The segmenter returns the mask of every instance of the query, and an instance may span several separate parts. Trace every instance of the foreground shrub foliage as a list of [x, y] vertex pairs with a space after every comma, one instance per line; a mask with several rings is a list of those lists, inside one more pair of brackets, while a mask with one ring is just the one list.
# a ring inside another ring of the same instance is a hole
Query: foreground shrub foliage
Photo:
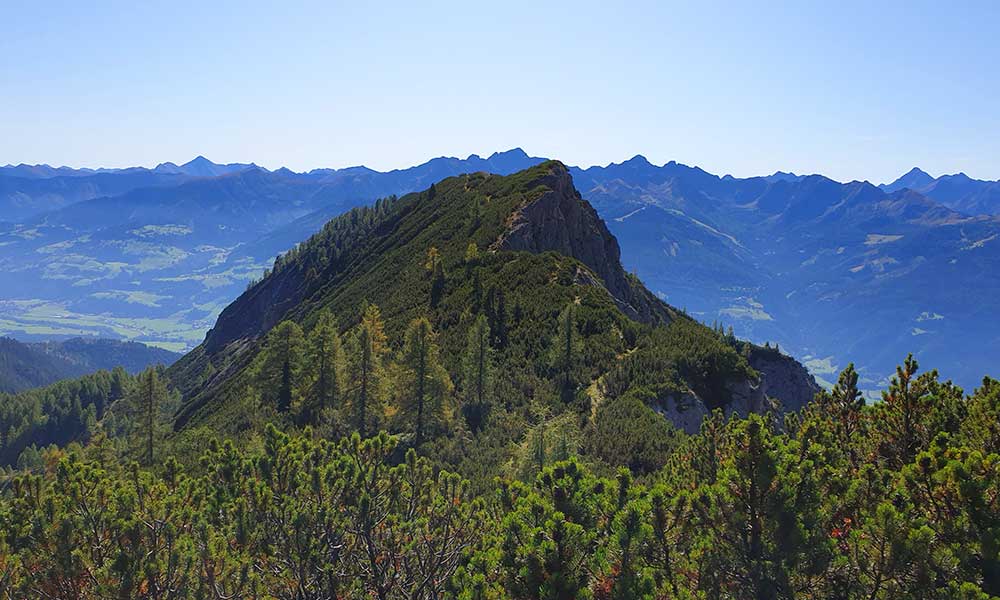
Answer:
[[209, 442], [199, 464], [184, 468], [171, 459], [154, 471], [122, 466], [110, 443], [99, 438], [83, 449], [46, 451], [39, 473], [19, 472], [6, 478], [0, 504], [0, 593], [6, 598], [598, 598], [994, 598], [1000, 596], [1000, 457], [997, 445], [998, 382], [989, 380], [971, 397], [929, 373], [917, 377], [915, 362], [907, 360], [881, 402], [864, 407], [850, 368], [831, 393], [823, 393], [800, 415], [789, 417], [780, 427], [767, 415], [727, 420], [718, 412], [706, 419], [700, 434], [679, 441], [661, 470], [636, 480], [628, 467], [608, 472], [608, 463], [587, 454], [547, 465], [527, 480], [499, 478], [476, 498], [463, 478], [440, 469], [384, 432], [364, 441], [356, 434], [334, 444], [308, 429], [290, 436], [269, 425], [254, 449], [239, 450], [231, 443]]
[[198, 476], [186, 475], [171, 461], [158, 476], [135, 468], [126, 470], [74, 454], [63, 457], [46, 477], [27, 475], [14, 479], [0, 513], [5, 537], [0, 545], [0, 585], [7, 597], [77, 598], [334, 598], [338, 597], [437, 598], [481, 530], [482, 502], [469, 499], [459, 476], [435, 471], [411, 449], [400, 464], [391, 467], [388, 460], [396, 441], [385, 434], [363, 441], [357, 435], [336, 444], [302, 435], [290, 437], [270, 426], [261, 452], [242, 453], [228, 443], [207, 450]]

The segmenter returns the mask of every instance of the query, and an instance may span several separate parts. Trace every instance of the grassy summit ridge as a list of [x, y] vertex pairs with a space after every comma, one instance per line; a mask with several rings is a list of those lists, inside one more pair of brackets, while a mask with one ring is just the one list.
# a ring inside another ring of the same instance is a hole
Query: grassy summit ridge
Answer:
[[[560, 162], [550, 161], [506, 177], [482, 173], [447, 178], [424, 191], [377, 202], [373, 207], [355, 209], [328, 223], [322, 231], [276, 261], [274, 269], [225, 310], [203, 344], [171, 368], [170, 375], [186, 399], [174, 425], [179, 430], [204, 424], [221, 431], [253, 430], [245, 396], [260, 392], [254, 365], [268, 331], [284, 320], [294, 321], [307, 331], [328, 311], [346, 337], [355, 332], [365, 302], [379, 306], [391, 348], [399, 351], [407, 323], [426, 316], [436, 332], [444, 364], [454, 381], [460, 381], [461, 357], [470, 328], [480, 313], [491, 318], [495, 348], [505, 378], [503, 405], [517, 409], [556, 395], [550, 356], [560, 311], [573, 304], [581, 345], [574, 371], [574, 409], [588, 415], [605, 396], [622, 397], [635, 387], [620, 382], [651, 354], [663, 357], [641, 381], [652, 392], [644, 396], [649, 405], [700, 403], [705, 408], [728, 407], [741, 412], [769, 407], [752, 365], [761, 351], [704, 327], [654, 297], [636, 278], [624, 272], [619, 262], [617, 241], [574, 188], [568, 171]], [[792, 409], [809, 399], [815, 389], [803, 374], [803, 385], [775, 392]], [[275, 400], [262, 395], [248, 402], [272, 408]], [[439, 276], [427, 266], [431, 253], [438, 264]], [[781, 368], [802, 369], [789, 359], [781, 359]], [[554, 413], [567, 408], [553, 403]]]

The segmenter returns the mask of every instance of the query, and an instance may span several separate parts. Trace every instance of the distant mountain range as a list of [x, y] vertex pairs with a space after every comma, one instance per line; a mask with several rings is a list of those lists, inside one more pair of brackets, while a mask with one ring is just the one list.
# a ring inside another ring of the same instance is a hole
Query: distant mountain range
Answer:
[[622, 246], [623, 262], [640, 276], [652, 290], [704, 320], [733, 324], [737, 333], [758, 341], [770, 340], [804, 361], [816, 375], [830, 382], [849, 360], [857, 362], [868, 389], [876, 388], [908, 352], [970, 388], [994, 368], [992, 350], [1000, 339], [1000, 328], [986, 325], [1000, 306], [1000, 219], [992, 216], [967, 216], [907, 188], [889, 192], [864, 182], [839, 183], [818, 175], [796, 178], [719, 178], [700, 169], [672, 163], [657, 167], [638, 157], [621, 164], [589, 169], [573, 174], [579, 188], [606, 220]]
[[74, 169], [67, 167], [52, 167], [48, 165], [8, 165], [0, 168], [0, 222], [18, 222], [42, 213], [60, 209], [75, 203], [95, 198], [121, 195], [139, 189], [162, 186], [174, 186], [196, 178], [214, 177], [260, 168], [252, 164], [216, 164], [200, 156], [180, 166], [169, 162], [163, 163], [152, 169], [133, 167], [121, 169]]
[[[868, 387], [876, 388], [908, 351], [969, 388], [994, 367], [990, 355], [1000, 338], [1000, 328], [985, 326], [1000, 307], [1000, 228], [994, 182], [975, 181], [961, 175], [933, 178], [918, 169], [885, 186], [780, 172], [757, 178], [720, 177], [673, 161], [659, 167], [638, 156], [621, 164], [570, 170], [576, 187], [597, 209], [621, 244], [624, 267], [637, 273], [650, 289], [703, 321], [734, 325], [737, 335], [775, 343], [803, 360], [818, 377], [829, 380], [850, 360], [859, 364]], [[447, 176], [479, 171], [508, 175], [544, 161], [517, 149], [486, 157], [438, 158], [408, 169], [380, 172], [363, 167], [272, 172], [250, 164], [219, 165], [200, 157], [179, 167], [166, 162], [156, 168], [70, 174], [61, 169], [18, 166], [19, 176], [0, 169], [0, 190], [17, 189], [18, 204], [0, 204], [0, 273], [0, 284], [9, 291], [0, 304], [0, 330], [30, 340], [52, 335], [98, 335], [164, 343], [179, 351], [197, 345], [223, 308], [269, 266], [274, 256], [307, 238], [332, 217], [381, 197], [424, 189]], [[94, 181], [101, 176], [109, 181], [84, 193], [53, 195], [52, 186]]]
[[903, 189], [913, 190], [957, 211], [970, 215], [1000, 213], [1000, 181], [988, 181], [972, 179], [963, 173], [942, 176], [935, 178], [918, 168], [914, 168], [893, 182], [878, 186], [883, 190], [893, 192]]
[[32, 388], [47, 385], [63, 379], [77, 377], [102, 369], [109, 370], [121, 365], [127, 372], [135, 374], [150, 365], [159, 364], [170, 365], [179, 358], [179, 354], [137, 343], [105, 339], [77, 338], [61, 341], [52, 341], [41, 343], [24, 343], [8, 337], [0, 337], [0, 393], [15, 393]]
[[171, 162], [164, 162], [151, 169], [143, 167], [109, 168], [90, 169], [86, 168], [77, 169], [65, 166], [55, 167], [45, 164], [28, 165], [23, 163], [18, 165], [6, 165], [0, 168], [0, 175], [25, 179], [46, 179], [58, 177], [91, 177], [95, 175], [149, 174], [149, 173], [186, 175], [192, 177], [213, 177], [259, 167], [254, 164], [235, 163], [225, 164], [216, 164], [202, 156], [198, 156], [190, 161], [179, 166]]

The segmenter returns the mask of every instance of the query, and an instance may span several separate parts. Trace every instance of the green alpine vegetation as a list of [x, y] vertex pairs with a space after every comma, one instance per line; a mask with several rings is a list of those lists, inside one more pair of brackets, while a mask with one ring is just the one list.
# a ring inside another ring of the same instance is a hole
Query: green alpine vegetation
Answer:
[[273, 269], [224, 311], [202, 345], [167, 370], [93, 375], [96, 391], [82, 394], [79, 381], [45, 393], [86, 416], [69, 419], [85, 427], [49, 428], [41, 390], [4, 405], [4, 473], [0, 482], [0, 597], [56, 598], [703, 599], [986, 599], [1000, 596], [1000, 382], [988, 378], [971, 395], [907, 357], [879, 401], [866, 404], [851, 366], [830, 391], [821, 391], [795, 360], [707, 326], [659, 300], [620, 266], [617, 241], [575, 189], [564, 165], [550, 161], [511, 176], [477, 174], [444, 179], [427, 190], [347, 212], [275, 262]]
[[1000, 593], [1000, 382], [988, 378], [972, 397], [907, 361], [879, 404], [863, 405], [846, 370], [833, 392], [821, 394], [805, 411], [778, 424], [767, 415], [727, 419], [718, 411], [704, 422], [701, 433], [676, 440], [664, 466], [642, 477], [624, 467], [608, 472], [603, 459], [545, 442], [532, 457], [542, 467], [530, 476], [500, 476], [486, 491], [410, 448], [400, 455], [400, 439], [383, 433], [364, 441], [356, 434], [334, 442], [310, 428], [288, 435], [269, 425], [248, 450], [210, 439], [190, 467], [170, 457], [151, 470], [125, 465], [111, 439], [99, 435], [86, 446], [46, 450], [38, 467], [8, 476], [0, 505], [0, 592], [10, 598], [733, 598], [921, 598], [988, 599]]

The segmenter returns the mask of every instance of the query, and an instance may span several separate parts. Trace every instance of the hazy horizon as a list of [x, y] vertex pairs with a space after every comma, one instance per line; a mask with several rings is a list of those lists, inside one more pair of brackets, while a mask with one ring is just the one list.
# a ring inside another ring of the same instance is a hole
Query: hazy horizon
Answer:
[[[485, 159], [494, 154], [501, 154], [512, 151], [521, 150], [528, 156], [558, 160], [570, 166], [585, 169], [593, 167], [608, 167], [615, 164], [621, 164], [637, 157], [643, 157], [655, 166], [660, 167], [672, 161], [689, 167], [702, 168], [710, 173], [721, 177], [730, 176], [741, 178], [764, 177], [773, 175], [779, 172], [789, 173], [799, 176], [820, 175], [831, 178], [828, 174], [820, 172], [795, 172], [779, 169], [771, 172], [737, 176], [725, 171], [717, 172], [706, 169], [700, 165], [691, 163], [681, 159], [672, 159], [661, 162], [651, 161], [644, 153], [639, 152], [628, 157], [597, 164], [580, 165], [569, 163], [557, 157], [534, 153], [520, 146], [485, 152], [472, 152], [461, 154], [431, 156], [416, 162], [375, 170], [384, 172], [414, 168], [432, 160], [441, 159], [467, 160], [475, 156]], [[213, 157], [202, 154], [195, 154], [187, 159], [167, 160], [146, 164], [100, 165], [96, 166], [62, 165], [47, 163], [4, 163], [0, 167], [15, 167], [23, 165], [78, 169], [109, 170], [135, 168], [153, 169], [163, 164], [171, 163], [179, 166], [200, 158], [204, 158], [216, 164], [252, 164], [270, 171], [288, 168], [284, 165], [271, 166], [262, 164], [258, 161], [217, 160]], [[914, 168], [920, 169], [935, 178], [944, 176], [957, 175], [964, 172], [938, 173], [915, 165], [909, 169], [883, 181], [875, 181], [856, 178], [835, 180], [841, 183], [856, 181], [867, 181], [875, 185], [891, 183]], [[306, 173], [313, 170], [330, 169], [339, 170], [362, 167], [373, 168], [369, 165], [368, 164], [321, 165], [291, 170], [298, 173]]]
[[69, 3], [8, 6], [0, 49], [3, 136], [0, 140], [0, 162], [110, 168], [185, 161], [199, 153], [217, 162], [254, 162], [270, 169], [286, 166], [296, 171], [363, 164], [381, 171], [418, 164], [433, 156], [465, 156], [514, 147], [583, 167], [618, 162], [640, 152], [656, 165], [675, 160], [716, 173], [744, 177], [784, 171], [819, 173], [838, 180], [891, 181], [915, 165], [933, 174], [962, 172], [979, 179], [1000, 180], [1000, 113], [994, 107], [1000, 83], [990, 75], [1000, 58], [992, 26], [1000, 16], [1000, 4], [972, 1], [957, 6], [903, 2], [837, 5], [723, 3], [707, 6], [634, 2], [622, 8], [583, 3], [483, 7], [447, 2], [428, 8], [398, 3], [379, 8], [308, 3], [280, 12], [263, 3], [201, 5], [184, 3], [108, 3], [95, 8]]

